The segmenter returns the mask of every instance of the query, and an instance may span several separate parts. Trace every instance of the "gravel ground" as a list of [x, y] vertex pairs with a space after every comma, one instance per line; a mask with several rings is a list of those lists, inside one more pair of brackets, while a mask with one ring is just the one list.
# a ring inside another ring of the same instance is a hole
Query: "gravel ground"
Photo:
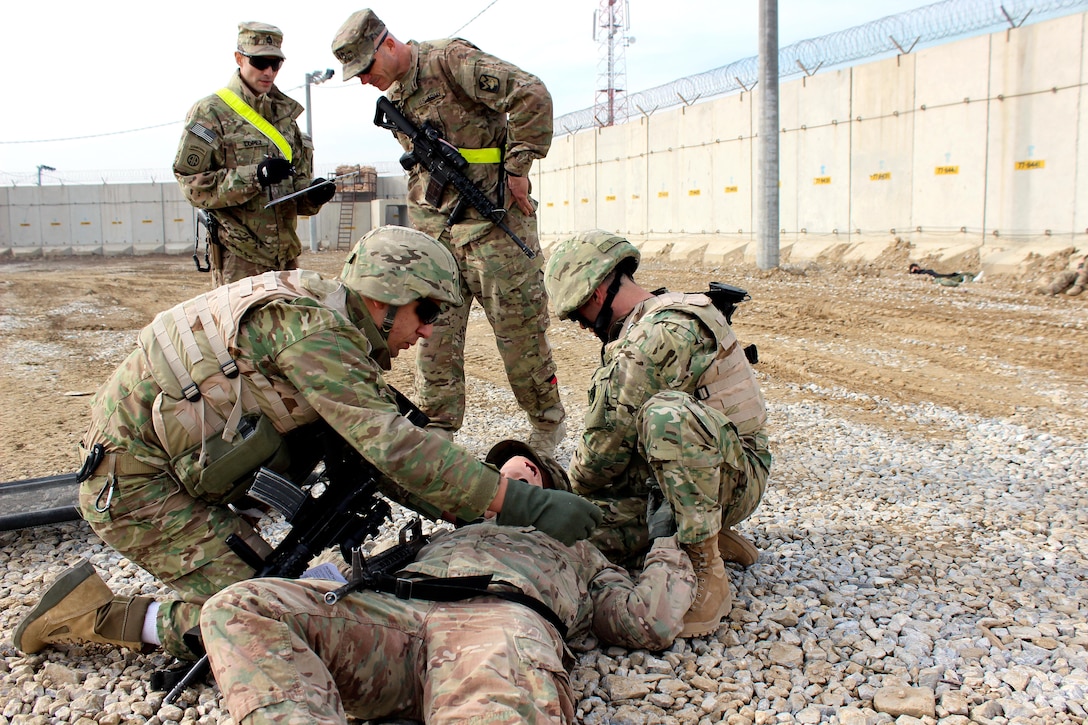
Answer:
[[[759, 510], [742, 528], [762, 549], [760, 560], [748, 570], [733, 569], [736, 603], [727, 621], [713, 636], [680, 640], [662, 654], [582, 645], [574, 678], [581, 718], [587, 723], [942, 723], [1083, 723], [1088, 691], [1088, 547], [1084, 538], [1088, 508], [1084, 482], [1088, 453], [1083, 444], [1001, 421], [967, 416], [932, 405], [905, 406], [874, 398], [867, 402], [895, 416], [947, 432], [941, 443], [850, 422], [820, 403], [770, 404], [776, 430], [773, 484]], [[29, 657], [12, 650], [9, 634], [0, 661], [3, 723], [229, 722], [212, 685], [189, 690], [175, 706], [161, 706], [162, 693], [148, 693], [147, 677], [167, 660], [94, 646], [67, 646]], [[1, 534], [3, 622], [8, 633], [48, 581], [79, 556], [90, 558], [119, 593], [162, 593], [155, 580], [98, 542], [82, 522]], [[459, 436], [464, 444], [482, 454], [500, 429], [516, 433], [525, 426], [519, 415], [473, 415]], [[488, 411], [512, 409], [509, 391], [474, 386], [471, 398]], [[573, 435], [560, 448], [560, 458], [569, 459]], [[820, 391], [822, 396], [851, 395], [844, 391]]]
[[[1088, 435], [1088, 386], [1084, 384], [1088, 299], [1036, 297], [1027, 282], [997, 280], [951, 289], [905, 275], [906, 255], [850, 270], [809, 268], [763, 274], [747, 269], [692, 269], [644, 262], [645, 282], [683, 290], [703, 288], [707, 278], [736, 282], [753, 292], [735, 320], [741, 340], [759, 342], [762, 360], [756, 369], [769, 405], [775, 462], [764, 503], [741, 528], [763, 551], [749, 570], [732, 569], [736, 607], [715, 635], [678, 641], [662, 654], [580, 645], [573, 678], [584, 723], [841, 723], [846, 724], [1085, 723], [1088, 691]], [[126, 343], [154, 312], [201, 289], [202, 281], [174, 259], [46, 260], [0, 266], [0, 388], [8, 405], [0, 406], [0, 481], [71, 471], [71, 451], [86, 425], [86, 396], [130, 348]], [[165, 657], [75, 644], [27, 657], [11, 648], [11, 632], [48, 583], [80, 557], [89, 558], [119, 594], [167, 595], [155, 580], [101, 543], [81, 521], [0, 534], [0, 723], [229, 723], [213, 684], [192, 689], [174, 706], [161, 707], [162, 694], [147, 691], [149, 674], [169, 663]], [[458, 440], [481, 456], [498, 438], [528, 435], [476, 314], [466, 361], [471, 373], [468, 416]], [[558, 324], [551, 329], [571, 424], [558, 458], [569, 461], [598, 347], [574, 326]], [[390, 380], [410, 394], [404, 361], [398, 360]], [[304, 265], [336, 272], [341, 260], [317, 256]]]

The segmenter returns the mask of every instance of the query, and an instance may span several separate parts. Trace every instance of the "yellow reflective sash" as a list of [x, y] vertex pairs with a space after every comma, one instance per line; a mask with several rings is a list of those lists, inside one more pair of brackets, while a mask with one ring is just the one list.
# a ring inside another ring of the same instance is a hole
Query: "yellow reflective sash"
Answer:
[[457, 150], [470, 164], [485, 163], [499, 163], [501, 160], [501, 152], [499, 148], [466, 149], [462, 148]]
[[290, 145], [281, 133], [265, 119], [261, 116], [239, 96], [228, 88], [222, 88], [215, 92], [227, 105], [264, 135], [277, 146], [287, 161], [292, 161], [292, 150]]

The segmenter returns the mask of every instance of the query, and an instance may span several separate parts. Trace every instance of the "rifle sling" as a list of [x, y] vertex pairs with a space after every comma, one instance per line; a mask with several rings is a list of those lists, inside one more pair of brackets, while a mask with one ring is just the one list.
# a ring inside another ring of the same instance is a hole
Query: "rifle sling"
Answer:
[[485, 596], [494, 596], [530, 608], [554, 626], [562, 638], [566, 639], [568, 628], [559, 616], [547, 605], [535, 598], [515, 590], [492, 590], [488, 588], [493, 575], [413, 579], [401, 578], [390, 575], [384, 575], [374, 583], [373, 590], [392, 594], [401, 599], [413, 599], [444, 602], [459, 601]]

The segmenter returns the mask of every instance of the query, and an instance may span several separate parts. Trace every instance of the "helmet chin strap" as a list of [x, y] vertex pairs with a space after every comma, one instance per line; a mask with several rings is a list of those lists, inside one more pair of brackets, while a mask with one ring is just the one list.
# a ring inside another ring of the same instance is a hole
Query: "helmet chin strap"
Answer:
[[593, 330], [595, 334], [602, 342], [606, 344], [611, 341], [612, 335], [610, 334], [612, 325], [613, 315], [612, 304], [617, 293], [621, 285], [624, 274], [622, 271], [617, 273], [607, 289], [605, 298], [600, 311], [594, 321]]
[[399, 306], [389, 305], [380, 329], [383, 337], [387, 337], [393, 326], [395, 316], [400, 308]]

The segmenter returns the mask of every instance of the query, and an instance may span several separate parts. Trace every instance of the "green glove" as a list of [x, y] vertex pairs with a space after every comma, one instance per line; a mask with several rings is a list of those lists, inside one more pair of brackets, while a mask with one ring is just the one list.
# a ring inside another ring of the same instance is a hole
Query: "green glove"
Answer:
[[497, 516], [497, 524], [512, 526], [533, 526], [568, 546], [588, 537], [601, 521], [603, 514], [597, 506], [575, 494], [559, 490], [539, 488], [517, 479], [507, 479], [507, 487], [501, 510]]

